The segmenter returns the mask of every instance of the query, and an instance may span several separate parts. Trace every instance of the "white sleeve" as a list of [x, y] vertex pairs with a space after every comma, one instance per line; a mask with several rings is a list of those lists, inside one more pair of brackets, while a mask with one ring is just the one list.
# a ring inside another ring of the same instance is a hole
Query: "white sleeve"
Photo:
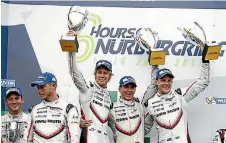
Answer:
[[70, 103], [71, 107], [68, 112], [67, 119], [68, 132], [68, 136], [70, 141], [70, 143], [79, 143], [80, 141], [80, 137], [81, 131], [79, 126], [80, 120], [80, 114], [78, 112], [77, 108], [75, 107], [71, 104]]
[[198, 96], [198, 94], [202, 92], [209, 84], [210, 80], [209, 82], [209, 76], [210, 64], [208, 63], [203, 63], [202, 66], [201, 70], [201, 74], [200, 77], [189, 86], [185, 88], [181, 88], [181, 93], [183, 96], [186, 102], [188, 102], [192, 100], [193, 99]]
[[[87, 85], [85, 80], [81, 72], [78, 70], [76, 62], [76, 54], [74, 53], [68, 53], [68, 57], [70, 72], [70, 74], [73, 80], [76, 87], [77, 87], [81, 94], [82, 93], [86, 93], [88, 90], [88, 85]], [[86, 95], [88, 94], [83, 94]]]
[[144, 104], [147, 100], [151, 98], [156, 94], [158, 89], [157, 90], [157, 86], [155, 82], [156, 82], [156, 76], [158, 69], [159, 71], [159, 66], [151, 66], [151, 82], [146, 91], [144, 94], [143, 99], [142, 98], [141, 104]]
[[33, 143], [33, 111], [32, 113], [33, 108], [32, 106], [29, 110], [29, 113], [27, 117], [27, 125], [24, 131], [24, 134], [23, 139], [24, 143]]

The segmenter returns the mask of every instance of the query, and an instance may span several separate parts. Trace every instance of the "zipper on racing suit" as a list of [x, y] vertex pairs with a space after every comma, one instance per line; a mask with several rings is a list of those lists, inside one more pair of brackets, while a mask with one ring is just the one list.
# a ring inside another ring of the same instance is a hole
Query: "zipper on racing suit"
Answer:
[[[101, 138], [102, 143], [104, 143], [104, 137], [103, 139], [104, 135], [104, 130], [105, 132], [104, 127], [104, 123], [101, 122], [102, 124]], [[105, 101], [105, 95], [103, 89], [101, 89], [101, 93], [104, 95], [103, 98], [103, 107], [101, 108], [104, 108], [105, 104], [104, 105]]]
[[129, 123], [130, 127], [129, 131], [131, 132], [131, 127], [130, 116], [128, 108], [131, 106], [127, 105], [124, 103], [126, 106], [126, 108], [128, 116]]
[[[163, 98], [163, 102], [164, 110], [166, 113], [170, 127], [171, 126], [170, 117], [169, 119], [169, 114], [166, 109], [169, 109], [167, 108], [166, 107], [166, 103], [165, 98]], [[172, 131], [173, 129], [170, 130], [171, 134], [171, 138], [170, 136], [171, 139], [171, 143], [175, 142], [174, 141], [174, 135]], [[168, 141], [166, 142], [168, 143]], [[168, 139], [169, 139], [169, 138], [168, 137]]]

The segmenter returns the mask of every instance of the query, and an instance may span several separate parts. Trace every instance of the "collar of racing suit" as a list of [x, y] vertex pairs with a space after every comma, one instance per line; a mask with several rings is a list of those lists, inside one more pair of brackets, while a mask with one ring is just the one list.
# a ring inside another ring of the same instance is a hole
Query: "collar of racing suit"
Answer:
[[123, 103], [128, 106], [134, 106], [135, 104], [135, 100], [132, 100], [128, 101], [124, 99], [121, 97], [120, 96], [119, 100], [122, 104]]
[[47, 101], [43, 100], [43, 102], [46, 106], [51, 105], [57, 104], [59, 101], [59, 95], [57, 95], [58, 97], [56, 100], [52, 101]]
[[96, 81], [94, 83], [97, 88], [100, 89], [107, 90], [107, 86], [106, 88], [101, 87]]
[[9, 113], [8, 112], [8, 117], [13, 119], [18, 118], [22, 118], [22, 116], [23, 112], [22, 112], [17, 115], [12, 115]]
[[157, 92], [157, 96], [164, 99], [165, 98], [166, 98], [172, 95], [172, 91], [168, 92], [170, 93], [165, 94], [161, 94]]

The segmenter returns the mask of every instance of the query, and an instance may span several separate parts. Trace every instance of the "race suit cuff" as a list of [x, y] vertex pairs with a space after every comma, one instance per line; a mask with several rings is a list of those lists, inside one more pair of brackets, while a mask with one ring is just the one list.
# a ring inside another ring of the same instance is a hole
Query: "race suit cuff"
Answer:
[[208, 48], [208, 46], [209, 45], [205, 44], [202, 54], [202, 63], [209, 63], [209, 60], [205, 60], [205, 54], [203, 53], [206, 53]]
[[202, 63], [209, 63], [209, 60], [205, 60], [205, 58], [202, 58]]

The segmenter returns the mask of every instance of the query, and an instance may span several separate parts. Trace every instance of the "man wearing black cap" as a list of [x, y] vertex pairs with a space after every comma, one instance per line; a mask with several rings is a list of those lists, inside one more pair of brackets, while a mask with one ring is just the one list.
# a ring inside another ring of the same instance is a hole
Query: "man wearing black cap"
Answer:
[[[110, 143], [107, 133], [108, 122], [111, 102], [110, 95], [107, 89], [107, 85], [110, 80], [112, 76], [112, 65], [109, 61], [105, 60], [99, 60], [96, 64], [94, 72], [95, 80], [94, 82], [90, 82], [90, 85], [87, 85], [81, 73], [78, 69], [76, 63], [76, 57], [75, 53], [69, 53], [69, 61], [70, 73], [74, 82], [80, 93], [79, 97], [82, 110], [83, 110], [87, 124], [85, 130], [83, 129], [81, 138], [81, 142], [92, 143]], [[70, 36], [76, 36], [76, 33], [72, 31], [69, 31], [67, 35]], [[92, 119], [92, 124], [91, 122]], [[87, 126], [90, 125], [89, 127]]]
[[61, 99], [59, 97], [56, 92], [57, 84], [57, 80], [55, 76], [51, 73], [45, 72], [40, 75], [35, 81], [31, 83], [31, 87], [37, 87], [40, 98], [43, 100], [41, 103], [34, 106], [29, 110], [30, 116], [28, 123], [28, 128], [25, 129], [24, 143], [30, 142], [37, 143], [64, 143], [68, 142], [73, 143], [79, 143], [80, 133], [80, 126], [79, 128], [80, 117], [77, 108]]
[[[27, 125], [27, 123], [26, 123], [28, 115], [23, 112], [22, 109], [22, 105], [24, 102], [24, 101], [21, 90], [19, 88], [13, 87], [15, 88], [10, 88], [6, 91], [5, 104], [6, 105], [8, 109], [8, 113], [2, 116], [1, 118], [2, 128], [2, 132], [1, 139], [2, 143], [7, 143], [11, 142], [18, 143], [23, 143], [24, 128], [25, 129]], [[12, 130], [13, 125], [16, 125], [17, 129], [18, 130]]]
[[193, 99], [209, 85], [209, 70], [210, 68], [209, 61], [205, 61], [203, 57], [202, 61], [201, 76], [194, 82], [189, 86], [185, 88], [179, 88], [175, 90], [172, 90], [172, 87], [174, 76], [170, 70], [165, 68], [166, 69], [158, 69], [158, 66], [152, 66], [152, 89], [149, 94], [144, 95], [142, 103], [146, 106], [152, 118], [154, 119], [158, 133], [158, 142], [165, 143], [191, 143], [189, 136], [187, 126], [187, 114], [186, 107], [189, 101]]
[[133, 77], [129, 76], [125, 76], [120, 79], [119, 86], [120, 98], [118, 102], [112, 103], [111, 110], [109, 125], [113, 132], [115, 142], [118, 143], [144, 143], [144, 135], [149, 132], [144, 126], [144, 121], [153, 123], [153, 121], [150, 121], [150, 116], [146, 110], [146, 108], [143, 108], [139, 101], [135, 98], [134, 97], [134, 93], [135, 95], [137, 85], [135, 80]]

